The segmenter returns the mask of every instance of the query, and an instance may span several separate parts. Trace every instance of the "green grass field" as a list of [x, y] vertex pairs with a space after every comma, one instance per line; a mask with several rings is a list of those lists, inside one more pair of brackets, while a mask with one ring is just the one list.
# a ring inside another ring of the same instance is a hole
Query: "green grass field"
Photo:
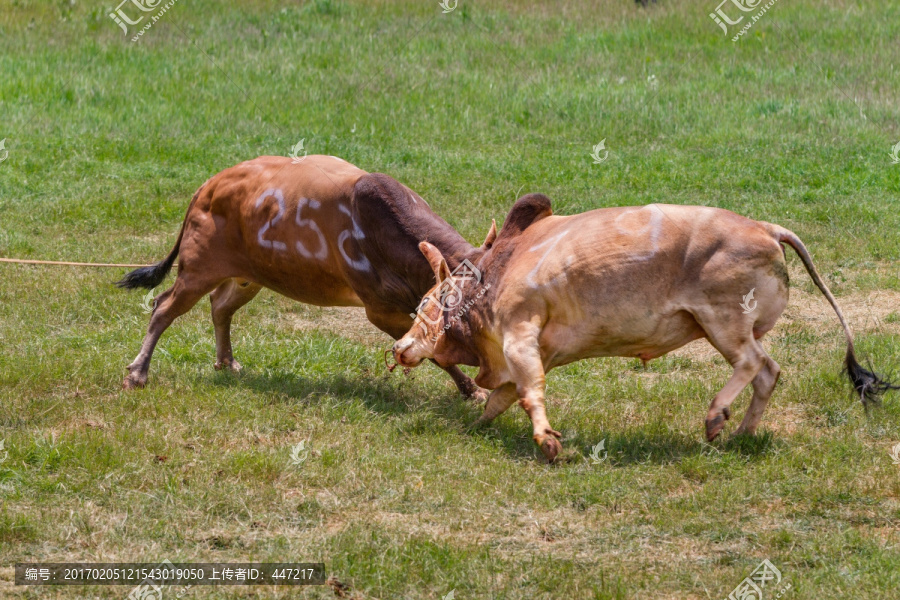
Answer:
[[[730, 375], [728, 364], [701, 340], [646, 367], [625, 359], [583, 361], [550, 373], [547, 393], [550, 422], [563, 433], [564, 459], [548, 466], [534, 445], [526, 416], [516, 406], [486, 429], [469, 431], [480, 408], [460, 398], [443, 372], [427, 365], [407, 376], [386, 373], [381, 353], [391, 342], [357, 311], [309, 307], [266, 292], [236, 316], [233, 346], [246, 371], [239, 376], [213, 371], [214, 341], [207, 302], [197, 306], [162, 337], [145, 390], [125, 394], [118, 387], [147, 327], [141, 296], [111, 286], [126, 270], [0, 265], [0, 598], [126, 598], [129, 587], [24, 587], [11, 584], [16, 561], [318, 561], [358, 599], [479, 598], [724, 598], [765, 558], [780, 568], [784, 579], [763, 597], [797, 599], [896, 599], [900, 585], [900, 469], [889, 453], [900, 440], [900, 393], [866, 417], [840, 373], [844, 339], [830, 310], [791, 252], [792, 304], [764, 344], [784, 371], [758, 437], [741, 439], [702, 440], [707, 404]], [[134, 44], [108, 16], [114, 4], [55, 0], [0, 0], [0, 136], [9, 155], [0, 163], [0, 257], [136, 263], [160, 260], [171, 248], [191, 195], [209, 176], [240, 161], [264, 154], [285, 155], [302, 138], [309, 153], [332, 154], [406, 182], [475, 244], [524, 192], [548, 193], [558, 214], [652, 202], [713, 205], [786, 226], [802, 237], [856, 330], [860, 355], [900, 379], [900, 167], [889, 154], [900, 138], [900, 4], [874, 1], [780, 0], [735, 44], [709, 17], [718, 1], [661, 1], [643, 10], [629, 0], [460, 3], [448, 14], [434, 1], [311, 0], [307, 2], [180, 0]], [[337, 593], [326, 586], [298, 590], [272, 587], [193, 587], [183, 598], [329, 598]], [[305, 439], [309, 458], [293, 464], [291, 448]], [[610, 157], [596, 165], [589, 154], [602, 139]], [[589, 454], [603, 440], [608, 456], [597, 465]], [[739, 419], [750, 397], [746, 390], [734, 405]]]

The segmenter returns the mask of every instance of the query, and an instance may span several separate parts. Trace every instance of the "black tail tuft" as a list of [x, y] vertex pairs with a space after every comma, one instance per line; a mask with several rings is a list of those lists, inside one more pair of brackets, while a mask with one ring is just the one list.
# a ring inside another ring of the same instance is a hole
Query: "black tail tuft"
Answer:
[[119, 281], [115, 285], [121, 288], [128, 289], [135, 289], [139, 288], [152, 289], [162, 283], [174, 264], [175, 257], [174, 253], [162, 261], [150, 266], [142, 267], [128, 273]]
[[878, 405], [883, 394], [892, 389], [900, 389], [900, 385], [895, 385], [883, 379], [875, 373], [861, 366], [855, 356], [852, 346], [847, 349], [844, 371], [850, 379], [854, 389], [855, 394], [859, 396], [864, 408], [868, 409], [869, 404]]

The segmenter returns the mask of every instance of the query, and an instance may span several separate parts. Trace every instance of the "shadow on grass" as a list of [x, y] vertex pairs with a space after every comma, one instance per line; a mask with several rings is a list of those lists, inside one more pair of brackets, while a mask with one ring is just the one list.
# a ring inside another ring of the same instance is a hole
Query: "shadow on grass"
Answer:
[[[607, 457], [606, 461], [613, 467], [623, 467], [639, 463], [664, 465], [676, 463], [686, 458], [703, 455], [731, 455], [750, 461], [759, 460], [771, 452], [777, 445], [776, 437], [771, 431], [763, 430], [752, 436], [744, 435], [734, 437], [726, 434], [710, 444], [700, 437], [668, 430], [656, 429], [651, 425], [646, 428], [611, 434], [606, 439], [604, 451]], [[580, 434], [565, 442], [571, 447], [579, 449], [589, 461], [593, 449], [592, 442], [596, 445], [597, 439], [588, 440], [584, 435]]]
[[392, 415], [406, 414], [432, 404], [410, 389], [405, 389], [387, 376], [360, 375], [355, 377], [342, 374], [325, 374], [315, 377], [304, 377], [291, 372], [268, 370], [264, 373], [217, 374], [211, 378], [211, 383], [217, 386], [231, 388], [241, 387], [251, 389], [258, 393], [285, 398], [303, 404], [313, 404], [319, 397], [328, 396], [341, 400], [358, 400], [363, 402], [367, 407], [380, 413]]
[[327, 396], [339, 400], [362, 402], [366, 408], [382, 415], [397, 418], [396, 428], [400, 435], [423, 434], [438, 427], [446, 427], [464, 436], [496, 441], [513, 457], [530, 459], [539, 457], [540, 453], [531, 439], [531, 429], [501, 417], [488, 427], [471, 428], [482, 411], [483, 405], [464, 398], [456, 392], [435, 394], [426, 390], [414, 380], [410, 380], [408, 385], [396, 375], [375, 375], [365, 369], [359, 375], [326, 373], [313, 377], [304, 377], [288, 371], [269, 369], [264, 372], [245, 372], [239, 375], [223, 372], [210, 375], [209, 382], [213, 385], [226, 388], [244, 388], [288, 402], [311, 405], [320, 397]]
[[[396, 424], [400, 435], [424, 434], [436, 427], [447, 426], [464, 436], [495, 442], [512, 458], [540, 459], [542, 455], [531, 437], [531, 427], [502, 415], [489, 425], [472, 428], [483, 407], [455, 393], [428, 394], [414, 379], [408, 386], [392, 375], [377, 376], [366, 370], [356, 376], [328, 373], [315, 377], [302, 377], [292, 372], [270, 369], [263, 373], [245, 373], [239, 376], [223, 373], [211, 377], [212, 384], [223, 387], [245, 387], [262, 394], [285, 398], [304, 404], [314, 404], [318, 397], [327, 396], [341, 400], [360, 401], [369, 409], [383, 415], [407, 419]], [[705, 454], [731, 454], [747, 460], [758, 460], [770, 452], [777, 444], [773, 432], [764, 429], [754, 436], [723, 436], [709, 445], [700, 437], [673, 431], [664, 424], [657, 423], [622, 432], [599, 433], [584, 432], [563, 440], [564, 448], [581, 454], [588, 461], [593, 447], [600, 439], [604, 439], [608, 463], [614, 467], [624, 467], [635, 464], [674, 464], [685, 458]]]

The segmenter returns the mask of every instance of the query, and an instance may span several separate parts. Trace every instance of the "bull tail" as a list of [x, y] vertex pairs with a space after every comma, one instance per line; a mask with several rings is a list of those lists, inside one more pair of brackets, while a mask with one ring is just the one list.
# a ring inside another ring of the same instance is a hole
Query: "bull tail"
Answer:
[[174, 248], [165, 259], [152, 265], [136, 269], [128, 273], [120, 280], [115, 283], [116, 287], [127, 289], [135, 289], [139, 288], [152, 289], [156, 287], [163, 282], [173, 266], [179, 252], [180, 244], [183, 236], [184, 224], [183, 224]]
[[785, 228], [769, 223], [763, 223], [775, 240], [788, 245], [796, 252], [813, 281], [828, 301], [834, 310], [844, 330], [847, 342], [847, 347], [844, 365], [844, 372], [850, 380], [854, 390], [867, 410], [869, 403], [877, 405], [882, 395], [890, 389], [900, 389], [900, 386], [890, 383], [874, 372], [863, 367], [856, 358], [853, 341], [853, 334], [836, 300], [816, 270], [811, 257], [806, 247], [796, 234]]
[[120, 288], [129, 289], [135, 289], [139, 288], [152, 289], [161, 284], [171, 270], [179, 253], [187, 221], [187, 217], [206, 183], [197, 190], [191, 201], [174, 247], [165, 259], [152, 265], [139, 268], [128, 273], [119, 281], [114, 284]]

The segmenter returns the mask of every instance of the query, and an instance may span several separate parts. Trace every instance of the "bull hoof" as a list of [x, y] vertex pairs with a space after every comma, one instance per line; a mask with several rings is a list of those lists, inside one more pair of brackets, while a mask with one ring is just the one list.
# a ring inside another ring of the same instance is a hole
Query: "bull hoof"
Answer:
[[706, 423], [706, 435], [708, 442], [712, 442], [720, 433], [724, 427], [724, 423], [726, 418], [723, 414], [719, 414], [711, 419], [707, 418]]
[[549, 463], [553, 463], [556, 459], [558, 455], [562, 450], [562, 446], [556, 437], [549, 435], [540, 444], [540, 448]]
[[487, 426], [494, 420], [492, 419], [486, 419], [482, 416], [472, 423], [465, 429], [468, 431], [474, 431]]
[[475, 389], [471, 391], [467, 394], [468, 399], [477, 404], [481, 404], [486, 402], [490, 394], [489, 390], [479, 387], [475, 387]]
[[237, 361], [233, 359], [227, 359], [222, 361], [217, 361], [214, 366], [216, 370], [221, 370], [225, 369], [229, 370], [234, 373], [240, 373], [243, 368], [241, 364]]
[[751, 437], [756, 435], [756, 426], [750, 427], [742, 424], [737, 430], [733, 433], [732, 438], [736, 438], [744, 436], [747, 437]]
[[123, 390], [127, 390], [140, 389], [146, 387], [147, 379], [146, 375], [142, 376], [138, 374], [130, 374], [123, 380], [122, 387]]

